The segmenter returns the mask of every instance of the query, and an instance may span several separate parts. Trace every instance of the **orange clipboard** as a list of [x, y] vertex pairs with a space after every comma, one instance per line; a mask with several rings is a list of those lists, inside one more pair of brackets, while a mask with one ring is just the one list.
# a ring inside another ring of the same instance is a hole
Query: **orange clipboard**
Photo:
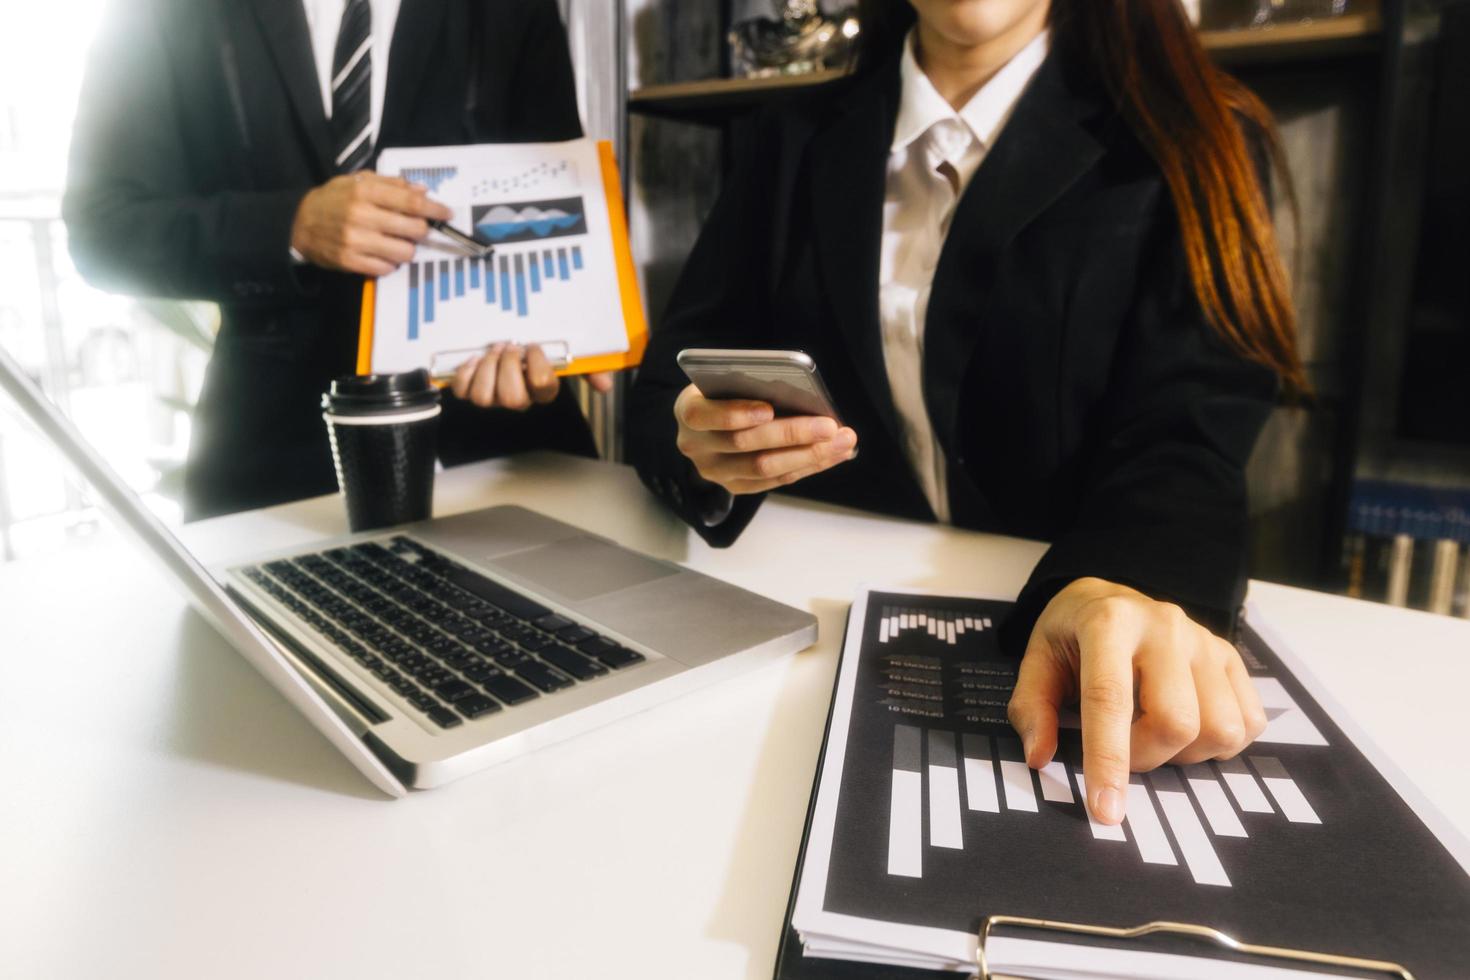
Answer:
[[[639, 366], [648, 340], [648, 328], [630, 245], [619, 171], [611, 142], [598, 140], [597, 148], [606, 199], [622, 311], [628, 342], [628, 350], [577, 359], [556, 368], [556, 375], [570, 376], [603, 371], [616, 371]], [[360, 317], [357, 374], [371, 374], [376, 302], [376, 281], [370, 277], [364, 284]]]

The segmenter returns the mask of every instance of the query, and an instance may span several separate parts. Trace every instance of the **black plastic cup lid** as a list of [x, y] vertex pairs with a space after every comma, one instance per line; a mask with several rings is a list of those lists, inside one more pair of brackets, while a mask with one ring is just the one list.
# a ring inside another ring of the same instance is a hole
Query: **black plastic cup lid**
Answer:
[[417, 369], [395, 374], [377, 374], [344, 376], [333, 380], [329, 392], [322, 396], [322, 408], [333, 414], [347, 416], [376, 415], [428, 408], [439, 403], [440, 391], [431, 384], [429, 370]]

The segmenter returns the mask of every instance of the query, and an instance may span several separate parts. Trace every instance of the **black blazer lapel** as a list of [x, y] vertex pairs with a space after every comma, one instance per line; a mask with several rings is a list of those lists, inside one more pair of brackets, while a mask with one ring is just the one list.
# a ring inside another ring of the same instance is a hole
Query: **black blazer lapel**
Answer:
[[986, 321], [985, 310], [1003, 254], [1017, 236], [1097, 161], [1104, 147], [1084, 128], [1081, 121], [1102, 107], [1069, 91], [1058, 60], [1052, 56], [1041, 67], [959, 202], [936, 269], [927, 313], [923, 372], [926, 403], [939, 440], [952, 459], [963, 377], [985, 331], [998, 327]]
[[254, 0], [253, 7], [259, 27], [286, 88], [304, 138], [320, 173], [324, 176], [332, 171], [328, 124], [322, 101], [321, 91], [303, 5], [299, 0]]
[[[393, 145], [401, 128], [400, 122], [412, 113], [424, 78], [433, 62], [451, 56], [440, 43], [442, 25], [447, 5], [443, 0], [402, 0], [390, 49], [387, 80], [382, 117], [379, 128], [378, 147]], [[483, 11], [466, 12], [467, 17], [478, 16], [482, 22], [487, 20]]]
[[897, 106], [899, 79], [896, 59], [889, 65], [875, 71], [871, 77], [857, 80], [832, 124], [817, 135], [812, 146], [811, 185], [815, 248], [825, 294], [860, 378], [897, 445], [903, 445], [887, 377], [878, 307], [878, 278], [887, 164]]

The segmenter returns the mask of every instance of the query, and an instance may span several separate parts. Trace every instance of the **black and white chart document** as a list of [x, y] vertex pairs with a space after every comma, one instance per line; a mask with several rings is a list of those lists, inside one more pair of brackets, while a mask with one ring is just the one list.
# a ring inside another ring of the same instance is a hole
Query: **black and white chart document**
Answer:
[[[1264, 734], [1232, 761], [1160, 769], [1131, 777], [1124, 824], [1106, 827], [1088, 819], [1078, 722], [1065, 720], [1058, 757], [1039, 772], [1029, 769], [1006, 713], [1018, 661], [1001, 655], [995, 630], [1010, 602], [868, 590], [852, 604], [791, 919], [806, 956], [928, 969], [974, 970], [978, 928], [986, 915], [1006, 915], [1119, 927], [1166, 919], [1212, 926], [1244, 942], [1401, 963], [1419, 980], [1470, 979], [1470, 848], [1324, 694], [1258, 617], [1243, 629], [1239, 647], [1270, 721]], [[1194, 941], [1127, 943], [1018, 932], [993, 935], [987, 946], [991, 970], [1040, 978], [1120, 977], [1171, 980], [1361, 976], [1316, 966], [1234, 958]]]

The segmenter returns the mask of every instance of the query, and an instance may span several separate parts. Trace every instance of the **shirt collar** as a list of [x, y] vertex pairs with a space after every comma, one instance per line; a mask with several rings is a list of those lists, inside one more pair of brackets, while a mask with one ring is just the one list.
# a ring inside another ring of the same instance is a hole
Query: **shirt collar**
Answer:
[[905, 42], [900, 62], [901, 98], [890, 152], [905, 149], [937, 123], [944, 120], [959, 120], [984, 147], [989, 147], [1006, 121], [1027, 84], [1045, 59], [1049, 50], [1049, 30], [1044, 30], [1021, 50], [984, 84], [958, 112], [939, 93], [917, 62], [914, 54], [915, 30], [911, 30]]

